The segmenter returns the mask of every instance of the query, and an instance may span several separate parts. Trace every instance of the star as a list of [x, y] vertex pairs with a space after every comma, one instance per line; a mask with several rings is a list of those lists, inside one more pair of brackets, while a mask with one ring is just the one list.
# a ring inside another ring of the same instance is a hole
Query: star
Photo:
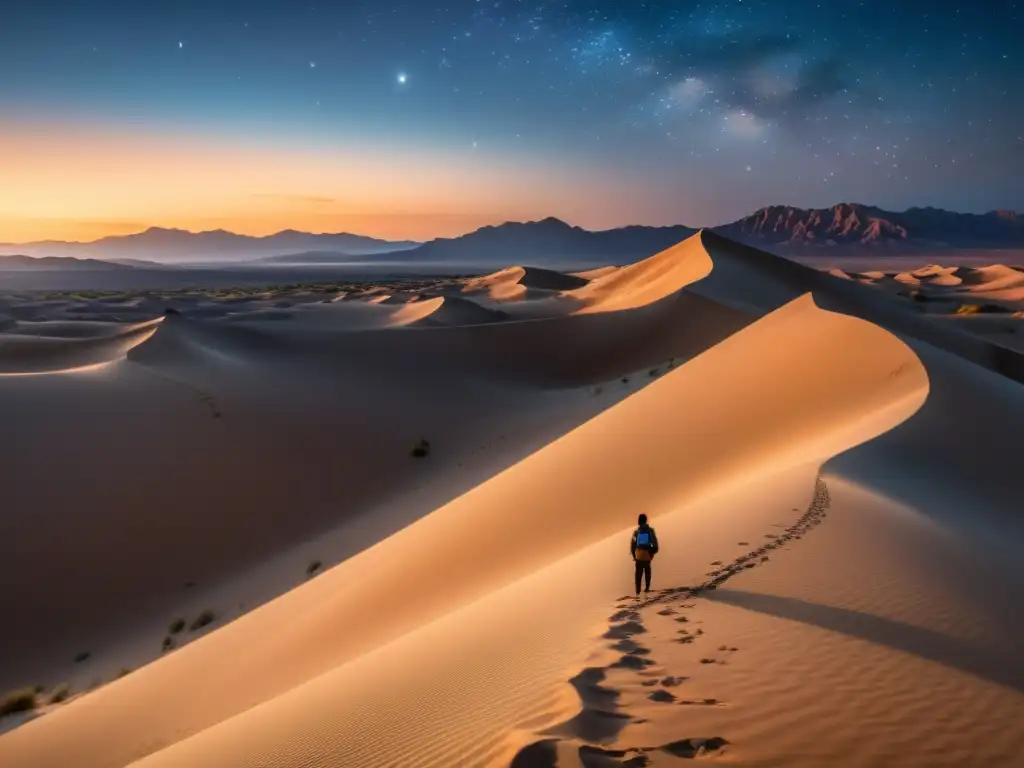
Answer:
[[178, 45], [177, 43], [179, 49], [182, 49], [184, 44], [183, 43], [182, 41], [178, 41]]
[[309, 63], [309, 67], [312, 68], [316, 68], [316, 64], [314, 61], [310, 61]]
[[400, 84], [405, 84], [407, 81], [407, 76], [404, 72], [397, 74], [397, 82]]

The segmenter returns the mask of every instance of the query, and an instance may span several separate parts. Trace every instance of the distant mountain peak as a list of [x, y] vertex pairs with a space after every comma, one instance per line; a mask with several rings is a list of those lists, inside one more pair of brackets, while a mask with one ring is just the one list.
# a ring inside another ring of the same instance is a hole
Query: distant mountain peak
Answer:
[[566, 222], [556, 217], [551, 216], [534, 222], [537, 225], [546, 227], [566, 229], [578, 229], [574, 227]]
[[288, 230], [262, 237], [239, 234], [222, 229], [195, 232], [177, 228], [153, 226], [133, 234], [108, 236], [86, 243], [45, 241], [18, 245], [17, 249], [33, 256], [64, 256], [95, 258], [113, 261], [127, 259], [172, 262], [192, 261], [217, 262], [245, 261], [300, 251], [333, 251], [355, 256], [397, 251], [414, 247], [420, 243], [405, 241], [387, 241], [365, 236], [348, 234], [317, 234]]
[[781, 205], [766, 206], [748, 216], [716, 229], [721, 234], [757, 245], [773, 245], [785, 248], [796, 247], [879, 246], [906, 248], [979, 247], [1024, 247], [1024, 221], [1013, 212], [992, 212], [984, 215], [958, 213], [934, 207], [910, 208], [902, 212], [894, 212], [855, 202], [840, 202], [828, 208], [805, 208]]

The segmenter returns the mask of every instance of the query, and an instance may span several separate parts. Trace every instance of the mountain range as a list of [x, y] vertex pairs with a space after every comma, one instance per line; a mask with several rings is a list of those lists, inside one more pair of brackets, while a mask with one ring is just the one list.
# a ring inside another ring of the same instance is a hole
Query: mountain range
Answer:
[[420, 244], [412, 241], [389, 241], [350, 233], [317, 234], [288, 230], [261, 237], [238, 234], [223, 230], [216, 230], [194, 233], [186, 230], [152, 227], [140, 233], [120, 236], [109, 236], [91, 242], [43, 241], [21, 244], [0, 244], [0, 255], [11, 254], [54, 257], [101, 258], [108, 261], [203, 262], [247, 262], [263, 257], [305, 251], [340, 251], [350, 256], [371, 255], [386, 252], [397, 252]]
[[1018, 248], [1024, 246], [1024, 216], [1012, 211], [993, 211], [983, 214], [966, 214], [928, 207], [895, 212], [860, 204], [842, 203], [826, 209], [806, 209], [782, 206], [765, 207], [731, 224], [715, 228], [716, 232], [736, 240], [788, 249], [830, 249], [879, 247], [908, 252], [952, 248]]
[[436, 239], [395, 255], [410, 261], [440, 261], [456, 263], [474, 263], [482, 260], [489, 263], [514, 264], [526, 260], [555, 267], [589, 261], [628, 261], [660, 251], [694, 234], [697, 230], [681, 225], [660, 227], [642, 226], [628, 226], [609, 230], [593, 231], [570, 225], [556, 218], [551, 217], [538, 221], [521, 223], [510, 222], [496, 226], [487, 226], [459, 237]]
[[[222, 230], [196, 233], [172, 229], [152, 228], [134, 235], [108, 237], [88, 243], [48, 241], [16, 245], [0, 245], [0, 269], [33, 269], [24, 259], [13, 263], [1, 254], [42, 257], [72, 257], [102, 261], [76, 268], [102, 268], [113, 263], [124, 267], [155, 268], [146, 261], [173, 264], [199, 261], [238, 264], [329, 264], [362, 260], [470, 264], [499, 264], [526, 263], [550, 265], [607, 262], [622, 263], [651, 255], [697, 232], [689, 226], [631, 226], [599, 231], [586, 230], [552, 217], [537, 221], [487, 226], [458, 237], [436, 239], [425, 243], [388, 241], [351, 234], [313, 234], [288, 230], [264, 237], [240, 235]], [[983, 214], [964, 214], [933, 208], [911, 208], [900, 213], [860, 204], [844, 203], [823, 210], [770, 205], [734, 222], [711, 229], [723, 236], [783, 255], [860, 255], [871, 253], [894, 255], [969, 249], [1024, 249], [1024, 216], [1011, 211], [994, 211]], [[68, 268], [63, 262], [38, 263], [37, 269]]]

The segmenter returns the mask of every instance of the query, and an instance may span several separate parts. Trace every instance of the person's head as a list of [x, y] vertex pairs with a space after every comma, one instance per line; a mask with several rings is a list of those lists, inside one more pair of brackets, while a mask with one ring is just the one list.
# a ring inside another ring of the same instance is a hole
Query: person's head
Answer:
[[647, 518], [646, 514], [641, 513], [638, 517], [638, 524], [642, 526], [647, 524]]

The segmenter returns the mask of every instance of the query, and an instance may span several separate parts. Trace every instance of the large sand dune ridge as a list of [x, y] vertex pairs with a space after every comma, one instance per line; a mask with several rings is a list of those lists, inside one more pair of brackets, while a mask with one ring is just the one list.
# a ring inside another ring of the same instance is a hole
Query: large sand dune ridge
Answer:
[[[1013, 560], [1021, 529], [1007, 506], [1021, 489], [1006, 448], [1022, 417], [995, 418], [959, 473], [945, 471], [921, 486], [925, 468], [951, 465], [980, 393], [993, 414], [1020, 405], [1014, 366], [977, 339], [932, 326], [878, 291], [701, 233], [645, 262], [558, 279], [540, 270], [514, 269], [410, 301], [352, 299], [214, 319], [172, 315], [95, 371], [0, 377], [5, 402], [58, 408], [47, 430], [15, 404], [8, 413], [24, 473], [45, 455], [63, 484], [19, 484], [5, 532], [30, 545], [27, 558], [11, 546], [4, 559], [42, 582], [38, 605], [6, 595], [5, 613], [30, 617], [36, 632], [6, 639], [4, 654], [33, 675], [75, 675], [108, 663], [151, 630], [131, 618], [142, 604], [179, 609], [182, 574], [200, 574], [187, 606], [246, 599], [201, 637], [0, 737], [0, 765], [189, 766], [554, 765], [675, 764], [693, 737], [724, 737], [715, 754], [734, 764], [928, 765], [979, 758], [998, 765], [1024, 748], [1007, 730], [1024, 692], [1009, 668], [1024, 631], [998, 608], [1024, 594]], [[651, 599], [615, 604], [633, 586], [625, 542], [638, 510], [652, 516], [663, 543]], [[98, 604], [60, 598], [66, 578], [37, 564], [58, 543]], [[315, 546], [337, 551], [329, 569], [261, 604]], [[965, 522], [952, 504], [983, 482], [977, 520]], [[67, 635], [96, 644], [96, 660], [75, 668]], [[942, 752], [913, 721], [954, 723]], [[104, 433], [76, 475], [67, 472], [83, 448], [66, 438]], [[906, 707], [878, 720], [879, 696], [899, 689]], [[971, 597], [992, 577], [1001, 585], [987, 600]], [[994, 536], [1004, 547], [987, 560], [979, 549]], [[849, 665], [860, 667], [872, 685], [852, 685]], [[426, 458], [408, 455], [422, 437], [430, 441]], [[956, 744], [986, 737], [970, 754]], [[936, 693], [959, 690], [930, 711]], [[120, 467], [119, 483], [95, 483]], [[829, 708], [845, 725], [829, 729]]]

